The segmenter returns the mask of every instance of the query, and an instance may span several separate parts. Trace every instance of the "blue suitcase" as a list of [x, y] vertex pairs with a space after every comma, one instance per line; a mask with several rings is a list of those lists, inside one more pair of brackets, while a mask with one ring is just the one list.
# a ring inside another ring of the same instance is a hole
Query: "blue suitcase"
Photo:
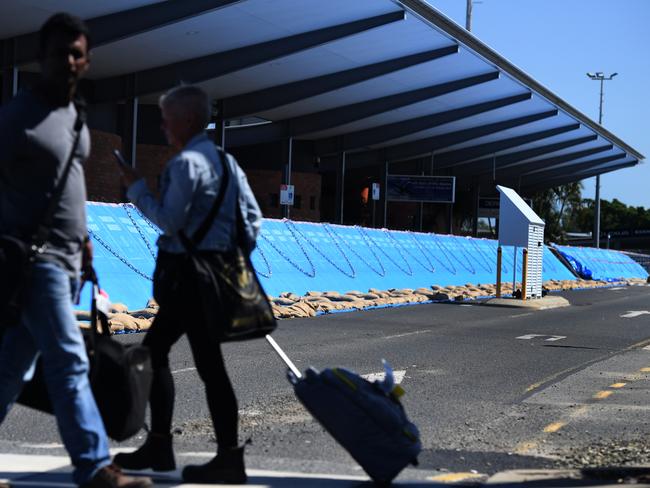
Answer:
[[303, 376], [270, 335], [265, 337], [288, 367], [288, 377], [299, 400], [313, 416], [354, 458], [376, 484], [386, 486], [409, 464], [417, 465], [417, 456], [421, 450], [420, 436], [417, 427], [409, 421], [399, 398], [404, 391], [394, 381], [392, 370], [384, 360], [385, 378], [381, 381], [370, 382], [353, 372], [342, 368], [329, 368], [320, 372], [312, 368], [307, 369]]

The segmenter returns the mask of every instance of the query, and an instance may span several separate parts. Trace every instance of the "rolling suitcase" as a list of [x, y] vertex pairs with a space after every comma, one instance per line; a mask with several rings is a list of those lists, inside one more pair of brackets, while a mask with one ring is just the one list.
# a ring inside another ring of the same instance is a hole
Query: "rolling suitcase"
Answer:
[[385, 380], [370, 382], [353, 372], [342, 368], [327, 368], [320, 372], [310, 367], [303, 375], [273, 339], [267, 335], [266, 339], [288, 367], [287, 375], [299, 400], [312, 415], [352, 456], [376, 484], [386, 486], [409, 464], [417, 465], [417, 456], [422, 448], [417, 427], [409, 421], [399, 399], [403, 391], [394, 381], [392, 370], [384, 360]]

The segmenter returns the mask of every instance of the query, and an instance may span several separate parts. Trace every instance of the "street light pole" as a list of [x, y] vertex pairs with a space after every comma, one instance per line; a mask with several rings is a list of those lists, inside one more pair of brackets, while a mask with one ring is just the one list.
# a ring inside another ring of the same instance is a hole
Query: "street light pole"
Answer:
[[466, 30], [471, 32], [472, 17], [472, 13], [473, 5], [474, 4], [482, 3], [482, 1], [472, 0], [466, 0], [466, 21], [465, 26]]
[[[595, 203], [594, 226], [594, 239], [593, 241], [596, 248], [600, 248], [600, 175], [596, 175], [595, 196]], [[600, 81], [599, 115], [598, 124], [602, 125], [604, 93], [604, 81], [612, 80], [618, 73], [613, 73], [607, 77], [601, 72], [597, 72], [595, 73], [587, 73], [587, 76], [592, 80]]]

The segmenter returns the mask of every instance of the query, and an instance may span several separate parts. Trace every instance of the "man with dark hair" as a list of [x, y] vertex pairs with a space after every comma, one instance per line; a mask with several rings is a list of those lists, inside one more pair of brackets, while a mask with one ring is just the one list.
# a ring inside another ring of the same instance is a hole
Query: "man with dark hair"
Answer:
[[56, 14], [44, 24], [39, 36], [41, 79], [32, 89], [22, 91], [0, 110], [0, 232], [13, 234], [29, 240], [42, 220], [55, 188], [63, 180], [64, 186], [53, 215], [51, 231], [32, 268], [30, 280], [25, 286], [21, 322], [7, 328], [0, 349], [0, 422], [4, 419], [18, 396], [25, 381], [31, 378], [38, 355], [42, 358], [44, 375], [62, 439], [74, 466], [73, 478], [78, 485], [91, 488], [136, 487], [153, 486], [150, 479], [124, 476], [110, 461], [106, 432], [91, 390], [88, 377], [89, 365], [83, 339], [72, 309], [72, 298], [78, 289], [80, 272], [91, 270], [92, 248], [87, 236], [85, 205], [86, 195], [83, 165], [90, 152], [90, 136], [73, 101], [79, 80], [89, 66], [88, 31], [81, 20], [66, 14]]

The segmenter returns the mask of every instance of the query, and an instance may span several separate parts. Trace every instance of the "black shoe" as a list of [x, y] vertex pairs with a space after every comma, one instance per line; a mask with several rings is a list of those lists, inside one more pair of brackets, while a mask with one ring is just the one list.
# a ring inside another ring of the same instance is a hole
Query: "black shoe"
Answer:
[[112, 464], [99, 469], [92, 479], [82, 485], [81, 488], [146, 488], [154, 486], [152, 480], [147, 477], [135, 477], [124, 475], [119, 468], [113, 464]]
[[244, 452], [244, 446], [240, 447], [220, 450], [217, 456], [207, 463], [202, 465], [190, 465], [185, 467], [182, 472], [182, 481], [188, 483], [206, 484], [210, 483], [233, 484], [244, 484], [247, 480], [245, 469], [243, 456]]
[[155, 471], [170, 471], [176, 468], [172, 444], [172, 434], [163, 435], [151, 432], [148, 436], [144, 444], [138, 449], [131, 453], [120, 453], [115, 456], [114, 463], [124, 469], [135, 470], [151, 469]]

